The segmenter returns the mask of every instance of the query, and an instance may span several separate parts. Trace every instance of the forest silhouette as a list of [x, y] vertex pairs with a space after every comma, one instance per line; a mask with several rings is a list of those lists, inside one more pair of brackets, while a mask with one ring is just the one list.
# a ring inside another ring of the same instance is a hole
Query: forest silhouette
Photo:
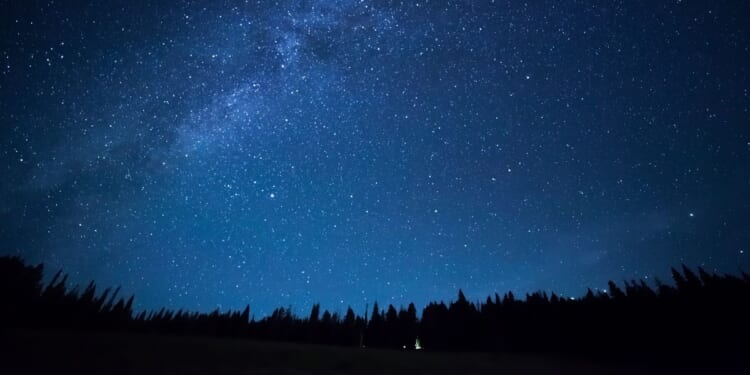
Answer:
[[45, 284], [43, 265], [31, 266], [18, 257], [0, 257], [0, 320], [5, 330], [14, 329], [145, 333], [210, 336], [349, 346], [357, 346], [414, 350], [416, 343], [428, 351], [536, 352], [623, 360], [674, 361], [711, 364], [745, 355], [750, 347], [750, 275], [742, 272], [740, 276], [712, 274], [699, 267], [696, 272], [683, 265], [680, 270], [672, 269], [673, 284], [668, 285], [657, 280], [652, 288], [643, 281], [628, 281], [621, 287], [610, 281], [607, 292], [589, 290], [582, 298], [563, 298], [554, 293], [536, 292], [517, 299], [512, 293], [489, 296], [483, 301], [470, 302], [459, 289], [456, 301], [430, 303], [423, 309], [420, 317], [413, 302], [406, 307], [382, 306], [376, 303], [362, 316], [349, 307], [344, 315], [324, 310], [316, 303], [305, 316], [296, 316], [290, 307], [278, 307], [269, 316], [256, 320], [251, 315], [250, 305], [239, 311], [215, 311], [208, 313], [164, 309], [137, 313], [133, 311], [134, 296], [120, 296], [120, 288], [100, 290], [93, 281], [84, 288], [79, 286], [69, 287], [68, 277], [59, 271]]

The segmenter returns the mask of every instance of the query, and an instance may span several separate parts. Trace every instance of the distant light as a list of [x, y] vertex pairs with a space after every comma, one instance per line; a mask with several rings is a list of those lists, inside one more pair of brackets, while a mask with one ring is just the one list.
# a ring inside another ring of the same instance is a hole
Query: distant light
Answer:
[[271, 193], [270, 192], [269, 197], [272, 199], [276, 197], [275, 193]]
[[694, 217], [695, 216], [694, 213], [690, 212], [689, 215], [689, 217]]

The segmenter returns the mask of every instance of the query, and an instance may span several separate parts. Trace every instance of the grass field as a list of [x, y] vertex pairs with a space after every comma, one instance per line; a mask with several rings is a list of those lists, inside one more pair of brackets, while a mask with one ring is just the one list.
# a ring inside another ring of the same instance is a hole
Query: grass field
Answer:
[[536, 374], [651, 374], [718, 373], [714, 371], [648, 369], [644, 366], [623, 368], [613, 365], [588, 363], [561, 358], [518, 354], [444, 353], [348, 348], [224, 339], [127, 334], [104, 334], [13, 332], [3, 334], [0, 368], [1, 374], [270, 374]]

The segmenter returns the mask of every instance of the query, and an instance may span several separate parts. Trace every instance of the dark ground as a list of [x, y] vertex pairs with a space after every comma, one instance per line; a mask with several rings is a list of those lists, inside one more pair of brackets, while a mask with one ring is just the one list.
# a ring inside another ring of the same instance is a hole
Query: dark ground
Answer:
[[211, 338], [129, 334], [100, 334], [49, 332], [15, 332], [3, 333], [0, 361], [0, 373], [7, 374], [272, 374], [525, 374], [718, 374], [716, 370], [675, 370], [655, 369], [648, 366], [624, 366], [537, 355], [465, 353], [440, 353], [332, 347]]

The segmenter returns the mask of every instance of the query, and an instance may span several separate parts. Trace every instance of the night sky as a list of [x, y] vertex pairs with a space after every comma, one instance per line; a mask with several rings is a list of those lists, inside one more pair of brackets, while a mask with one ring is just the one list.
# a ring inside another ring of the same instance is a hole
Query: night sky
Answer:
[[684, 264], [729, 273], [750, 269], [750, 6], [746, 1], [421, 1], [90, 1], [0, 1], [0, 6], [0, 252], [69, 272], [74, 283], [96, 282], [136, 294], [136, 308], [238, 309], [249, 303], [257, 318], [288, 304], [304, 316], [313, 302], [342, 313], [350, 305], [362, 314], [366, 303], [402, 305], [454, 298], [461, 287], [471, 301], [510, 290], [521, 294], [541, 289], [578, 297], [610, 280], [669, 278], [669, 267]]

